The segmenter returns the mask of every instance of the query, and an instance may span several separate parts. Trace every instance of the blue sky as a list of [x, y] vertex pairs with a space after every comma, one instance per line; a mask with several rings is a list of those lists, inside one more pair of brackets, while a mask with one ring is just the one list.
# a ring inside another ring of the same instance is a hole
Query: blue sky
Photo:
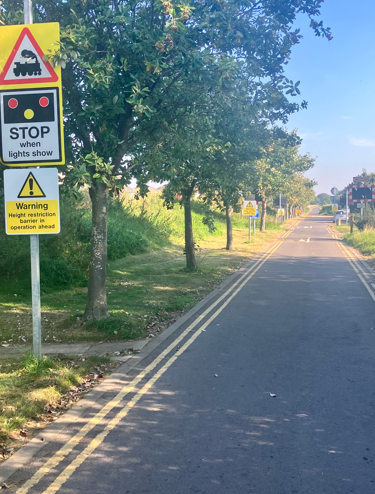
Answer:
[[315, 37], [307, 18], [298, 19], [298, 25], [304, 38], [293, 50], [291, 60], [285, 69], [286, 75], [294, 81], [300, 80], [301, 97], [308, 101], [308, 108], [291, 116], [287, 127], [291, 130], [296, 128], [303, 141], [301, 153], [309, 153], [316, 158], [316, 166], [305, 175], [317, 180], [316, 193], [327, 192], [334, 186], [341, 189], [352, 181], [352, 177], [361, 173], [363, 168], [370, 172], [375, 172], [375, 130], [374, 126], [375, 108], [375, 2], [364, 0], [356, 4], [348, 0], [326, 0], [322, 7], [320, 19], [332, 29], [333, 40], [329, 41], [323, 38]]

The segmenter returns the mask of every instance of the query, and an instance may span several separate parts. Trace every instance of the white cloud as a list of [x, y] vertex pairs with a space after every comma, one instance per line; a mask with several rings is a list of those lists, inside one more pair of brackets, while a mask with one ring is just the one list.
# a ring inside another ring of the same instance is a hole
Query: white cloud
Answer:
[[350, 137], [350, 144], [354, 146], [361, 147], [375, 147], [375, 141], [370, 139], [362, 138], [360, 139], [352, 137], [351, 139]]
[[341, 119], [346, 120], [351, 120], [354, 118], [350, 116], [342, 116]]

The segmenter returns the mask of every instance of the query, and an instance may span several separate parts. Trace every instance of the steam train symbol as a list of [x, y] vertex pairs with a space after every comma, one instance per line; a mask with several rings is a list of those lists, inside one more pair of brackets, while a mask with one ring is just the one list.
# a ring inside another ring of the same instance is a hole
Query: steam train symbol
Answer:
[[21, 53], [21, 57], [27, 60], [23, 63], [19, 62], [15, 62], [15, 67], [13, 70], [14, 76], [19, 77], [20, 75], [24, 76], [28, 75], [29, 76], [34, 76], [41, 75], [41, 67], [36, 54], [29, 50], [23, 50]]

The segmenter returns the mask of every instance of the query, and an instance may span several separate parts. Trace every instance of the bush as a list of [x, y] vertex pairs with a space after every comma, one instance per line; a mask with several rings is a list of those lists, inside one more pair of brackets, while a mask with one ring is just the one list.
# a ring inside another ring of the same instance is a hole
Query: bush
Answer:
[[361, 218], [359, 214], [354, 215], [354, 220], [355, 224], [360, 231], [362, 231], [366, 229], [374, 229], [375, 227], [375, 211], [368, 205], [366, 205], [363, 211], [363, 217]]
[[332, 206], [332, 204], [328, 204], [321, 206], [321, 208], [319, 214], [324, 215], [333, 215]]

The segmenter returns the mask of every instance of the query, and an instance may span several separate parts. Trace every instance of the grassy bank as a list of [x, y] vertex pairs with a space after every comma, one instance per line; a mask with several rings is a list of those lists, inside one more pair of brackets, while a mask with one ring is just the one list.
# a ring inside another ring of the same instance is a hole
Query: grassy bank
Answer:
[[[225, 251], [225, 236], [214, 235], [200, 241], [197, 256], [199, 270], [194, 273], [184, 272], [185, 262], [182, 245], [170, 243], [166, 246], [149, 252], [109, 262], [108, 271], [108, 301], [111, 318], [95, 324], [84, 325], [81, 320], [87, 297], [87, 287], [76, 287], [65, 290], [42, 293], [42, 322], [44, 342], [104, 341], [144, 338], [148, 333], [157, 334], [185, 310], [191, 307], [232, 272], [276, 238], [281, 230], [271, 230], [253, 235], [252, 242], [248, 243], [248, 230], [237, 227], [234, 231], [235, 252]], [[31, 296], [28, 288], [20, 284], [15, 291], [4, 290], [0, 295], [0, 340], [3, 345], [25, 344], [32, 342], [31, 313]]]
[[344, 240], [345, 240], [347, 244], [359, 250], [363, 254], [367, 256], [375, 256], [375, 230], [371, 230], [359, 231], [351, 233], [353, 234], [348, 233], [344, 236]]
[[[166, 210], [159, 194], [151, 194], [144, 199], [136, 200], [125, 194], [119, 199], [111, 199], [109, 207], [108, 234], [108, 261], [112, 262], [130, 256], [150, 252], [164, 247], [182, 243], [184, 236], [184, 210], [177, 204], [173, 210]], [[40, 235], [41, 279], [41, 288], [44, 293], [75, 287], [83, 287], [87, 286], [90, 248], [91, 224], [91, 211], [88, 194], [84, 193], [79, 197], [61, 196], [61, 233], [57, 235]], [[4, 229], [3, 207], [0, 203], [0, 293], [28, 291], [30, 284], [30, 249], [28, 236], [6, 236]], [[192, 201], [192, 211], [194, 236], [197, 243], [212, 236], [219, 237], [225, 234], [225, 215], [217, 210], [211, 210], [202, 202]], [[247, 228], [247, 220], [239, 214], [233, 214], [233, 228]], [[202, 220], [208, 216], [214, 221], [215, 230], [211, 233]], [[267, 221], [267, 229], [274, 229], [278, 226], [272, 221]]]

